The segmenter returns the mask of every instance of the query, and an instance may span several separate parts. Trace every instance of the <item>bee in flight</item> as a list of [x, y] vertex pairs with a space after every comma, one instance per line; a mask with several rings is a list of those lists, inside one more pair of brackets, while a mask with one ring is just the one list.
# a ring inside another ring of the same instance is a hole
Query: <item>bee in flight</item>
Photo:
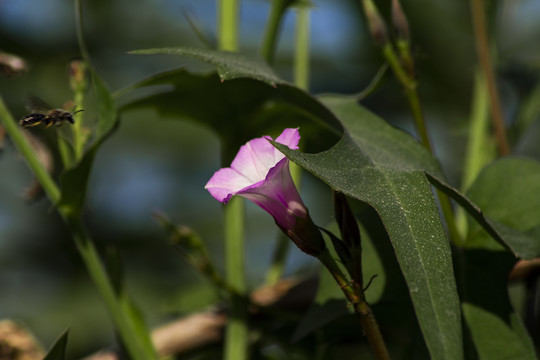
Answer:
[[19, 122], [20, 126], [27, 128], [44, 124], [46, 128], [50, 127], [52, 125], [59, 126], [66, 122], [73, 124], [74, 122], [73, 115], [84, 110], [83, 109], [72, 112], [62, 109], [54, 109], [48, 105], [42, 100], [36, 97], [31, 97], [27, 103], [27, 108], [31, 113], [23, 117]]

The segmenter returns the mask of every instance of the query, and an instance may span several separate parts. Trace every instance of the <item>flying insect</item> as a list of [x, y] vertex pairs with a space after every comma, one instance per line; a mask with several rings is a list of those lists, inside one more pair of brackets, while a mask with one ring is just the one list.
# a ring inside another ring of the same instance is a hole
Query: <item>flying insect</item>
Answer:
[[46, 129], [52, 125], [59, 126], [66, 122], [74, 124], [73, 115], [84, 110], [83, 109], [72, 112], [62, 109], [54, 109], [48, 105], [42, 100], [36, 97], [31, 97], [27, 103], [27, 108], [31, 113], [25, 116], [19, 121], [19, 125], [26, 128], [44, 124]]

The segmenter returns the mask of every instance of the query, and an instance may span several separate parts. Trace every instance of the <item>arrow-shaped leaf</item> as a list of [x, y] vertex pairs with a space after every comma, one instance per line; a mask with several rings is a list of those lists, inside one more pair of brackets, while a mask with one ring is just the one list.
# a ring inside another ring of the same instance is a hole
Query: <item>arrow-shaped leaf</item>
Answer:
[[240, 78], [249, 78], [261, 81], [273, 86], [284, 83], [284, 81], [277, 77], [270, 67], [265, 63], [263, 59], [255, 56], [247, 55], [225, 51], [206, 49], [179, 47], [175, 48], [159, 48], [131, 51], [130, 54], [144, 55], [165, 54], [179, 55], [198, 59], [216, 66], [218, 71], [219, 76], [222, 81]]
[[429, 182], [424, 174], [425, 171], [441, 176], [436, 160], [412, 138], [399, 130], [393, 129], [384, 122], [348, 99], [334, 97], [322, 99], [343, 124], [346, 130], [342, 139], [332, 149], [316, 154], [300, 153], [276, 144], [290, 159], [318, 177], [334, 189], [369, 204], [377, 211], [383, 222], [390, 238], [403, 274], [407, 283], [421, 329], [432, 358], [437, 359], [455, 359], [463, 357], [460, 306], [455, 282], [450, 249]]
[[341, 126], [327, 108], [309, 94], [293, 86], [283, 84], [272, 87], [262, 82], [251, 79], [239, 79], [221, 82], [215, 73], [205, 74], [193, 74], [184, 69], [177, 69], [149, 77], [134, 85], [129, 89], [154, 88], [161, 86], [169, 86], [163, 90], [129, 102], [123, 106], [123, 111], [131, 108], [146, 107], [156, 109], [160, 115], [195, 121], [211, 127], [222, 140], [224, 163], [230, 163], [241, 145], [252, 138], [281, 132], [286, 127], [302, 127], [303, 139], [308, 140], [306, 149], [321, 150], [336, 142], [341, 132]]

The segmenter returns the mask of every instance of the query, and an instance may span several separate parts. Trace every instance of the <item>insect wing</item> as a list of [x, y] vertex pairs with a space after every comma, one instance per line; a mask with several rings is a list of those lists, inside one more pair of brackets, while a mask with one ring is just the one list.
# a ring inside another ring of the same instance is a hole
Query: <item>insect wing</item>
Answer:
[[29, 112], [37, 113], [46, 114], [53, 108], [43, 100], [37, 96], [35, 95], [31, 95], [27, 98], [26, 103], [26, 107]]

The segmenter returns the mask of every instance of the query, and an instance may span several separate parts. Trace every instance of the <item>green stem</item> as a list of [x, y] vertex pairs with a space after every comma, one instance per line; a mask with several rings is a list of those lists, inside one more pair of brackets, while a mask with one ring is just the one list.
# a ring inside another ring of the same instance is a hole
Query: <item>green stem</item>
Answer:
[[21, 154], [26, 160], [27, 163], [41, 185], [53, 204], [57, 204], [60, 199], [61, 194], [59, 189], [40, 161], [38, 159], [33, 149], [18, 126], [15, 120], [11, 115], [1, 97], [0, 98], [0, 121], [2, 121], [7, 133]]
[[227, 270], [226, 280], [238, 294], [243, 294], [246, 292], [244, 261], [244, 225], [245, 211], [244, 200], [240, 197], [234, 197], [224, 209], [225, 233], [225, 254], [227, 265]]
[[231, 360], [243, 360], [248, 358], [247, 354], [248, 344], [247, 308], [244, 296], [246, 293], [244, 241], [244, 232], [245, 204], [243, 199], [239, 197], [234, 197], [224, 209], [225, 233], [225, 247], [226, 281], [231, 290], [232, 288], [229, 318], [225, 335], [225, 354], [224, 359]]
[[425, 124], [424, 118], [419, 99], [417, 91], [417, 85], [416, 81], [408, 76], [399, 59], [396, 54], [394, 49], [391, 43], [387, 43], [383, 48], [383, 54], [397, 78], [401, 83], [405, 90], [411, 109], [415, 123], [415, 125], [423, 145], [432, 152], [432, 147]]
[[[383, 48], [383, 53], [394, 73], [403, 86], [412, 112], [416, 127], [422, 143], [433, 155], [434, 153], [425, 123], [425, 121], [418, 94], [416, 81], [408, 75], [398, 58], [391, 43], [387, 43]], [[460, 234], [458, 230], [450, 200], [447, 195], [438, 190], [437, 192], [442, 212], [447, 224], [449, 236], [452, 242], [456, 244], [461, 244], [462, 242]]]
[[69, 144], [64, 138], [58, 136], [57, 140], [58, 148], [64, 169], [68, 169], [74, 166], [75, 162], [73, 150], [71, 146]]
[[389, 360], [390, 356], [374, 315], [369, 305], [366, 301], [361, 287], [353, 281], [349, 282], [327, 249], [318, 258], [330, 272], [342, 290], [347, 299], [351, 304], [356, 313], [360, 318], [361, 324], [370, 345], [378, 360]]
[[405, 90], [411, 109], [411, 111], [415, 120], [416, 127], [422, 142], [427, 149], [433, 154], [433, 149], [431, 143], [427, 130], [425, 123], [424, 117], [420, 103], [417, 91], [415, 86], [415, 88]]
[[[116, 297], [110, 280], [101, 262], [91, 239], [87, 234], [79, 220], [71, 218], [60, 209], [59, 210], [62, 217], [70, 228], [72, 237], [91, 277], [103, 298], [117, 330], [132, 359], [137, 360], [157, 359], [156, 355], [148, 352], [142, 346], [134, 325]], [[0, 97], [0, 119], [14, 144], [23, 156], [52, 203], [56, 204], [60, 201], [61, 195], [59, 188], [36, 157], [33, 150], [19, 128]]]
[[277, 243], [274, 249], [274, 251], [270, 266], [266, 274], [266, 284], [271, 285], [276, 284], [283, 275], [286, 263], [287, 256], [289, 252], [291, 240], [282, 232], [280, 230], [277, 237]]
[[131, 359], [138, 360], [158, 359], [157, 355], [152, 350], [154, 349], [144, 346], [137, 333], [136, 326], [131, 320], [126, 308], [121, 305], [107, 272], [100, 258], [92, 240], [87, 233], [79, 219], [73, 219], [66, 216], [62, 216], [69, 227], [72, 237], [93, 282], [99, 290], [124, 345]]
[[[464, 157], [465, 161], [461, 186], [461, 190], [465, 191], [470, 187], [482, 168], [495, 156], [495, 147], [489, 135], [489, 98], [486, 81], [481, 71], [476, 71], [475, 82], [469, 126], [466, 152]], [[465, 238], [467, 231], [467, 219], [466, 212], [461, 208], [459, 208], [456, 217], [457, 226], [462, 238]]]
[[239, 45], [238, 37], [239, 31], [239, 0], [218, 0], [218, 45], [220, 50], [233, 51], [238, 51]]
[[405, 70], [402, 66], [398, 56], [396, 54], [393, 46], [389, 41], [382, 47], [382, 52], [385, 58], [386, 59], [395, 75], [404, 87], [410, 91], [416, 89], [417, 85], [416, 81], [408, 76], [407, 72]]
[[307, 91], [309, 88], [309, 81], [310, 65], [309, 61], [310, 57], [310, 8], [306, 6], [302, 6], [296, 10], [295, 46], [294, 71], [294, 84], [298, 87]]
[[[249, 336], [247, 306], [244, 298], [246, 291], [244, 244], [244, 223], [245, 215], [243, 198], [236, 197], [232, 199], [228, 205], [224, 207], [225, 235], [225, 256], [226, 278], [228, 286], [232, 289], [231, 295], [229, 319], [225, 331], [225, 349], [224, 360], [243, 360], [248, 358], [248, 337]], [[218, 0], [218, 44], [220, 50], [238, 51], [239, 25], [239, 0]]]
[[274, 60], [277, 39], [283, 15], [288, 5], [289, 0], [273, 0], [271, 5], [270, 14], [266, 25], [263, 39], [263, 43], [261, 49], [261, 55], [268, 63], [272, 63]]
[[503, 156], [510, 154], [510, 147], [507, 139], [505, 127], [505, 121], [500, 100], [498, 93], [497, 86], [490, 54], [485, 13], [485, 8], [482, 0], [471, 0], [472, 19], [476, 45], [477, 53], [480, 65], [486, 80], [490, 101], [489, 103], [490, 107], [492, 122], [499, 150], [500, 155]]
[[[83, 114], [84, 113], [80, 112], [74, 115], [73, 133], [74, 135], [74, 143], [75, 161], [79, 162], [84, 154], [84, 149], [87, 137], [84, 133], [83, 120]], [[74, 94], [74, 101], [76, 105], [76, 109], [79, 110], [83, 109], [84, 99], [84, 93], [77, 91]]]
[[84, 40], [83, 31], [83, 26], [82, 5], [81, 0], [75, 0], [75, 18], [77, 22], [76, 31], [77, 39], [80, 51], [83, 58], [87, 61], [89, 66], [92, 66], [89, 62], [90, 56], [89, 58], [89, 53]]
[[465, 191], [470, 187], [480, 171], [493, 157], [492, 150], [493, 145], [490, 140], [489, 131], [489, 97], [486, 80], [481, 71], [476, 71], [475, 82], [470, 121], [469, 122], [468, 141], [465, 158], [465, 162], [461, 187]]

